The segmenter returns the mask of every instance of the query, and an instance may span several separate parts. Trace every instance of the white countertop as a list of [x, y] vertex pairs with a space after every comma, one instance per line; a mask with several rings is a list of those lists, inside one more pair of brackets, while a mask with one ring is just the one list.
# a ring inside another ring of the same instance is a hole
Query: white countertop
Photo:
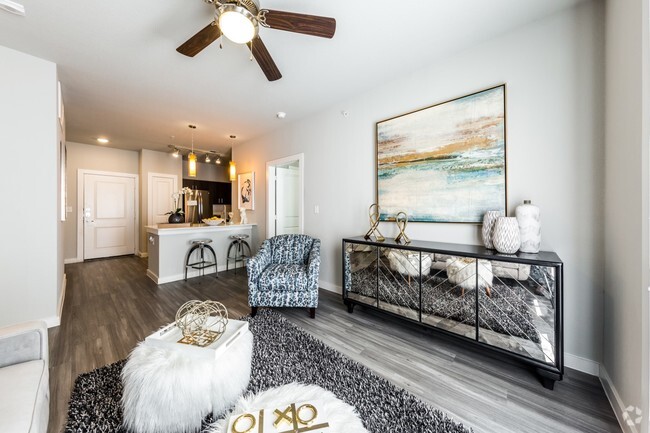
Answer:
[[245, 229], [250, 229], [258, 224], [238, 224], [226, 225], [222, 224], [217, 226], [213, 226], [205, 225], [201, 226], [183, 227], [176, 228], [172, 227], [159, 228], [156, 226], [145, 226], [146, 232], [160, 236], [180, 234], [196, 233], [215, 232], [232, 230], [233, 231]]

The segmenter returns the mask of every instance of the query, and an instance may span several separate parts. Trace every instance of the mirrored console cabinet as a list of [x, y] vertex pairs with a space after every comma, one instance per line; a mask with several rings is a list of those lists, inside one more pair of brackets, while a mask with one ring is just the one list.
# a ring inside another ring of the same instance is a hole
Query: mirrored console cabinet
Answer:
[[357, 303], [422, 325], [476, 347], [516, 359], [533, 367], [540, 376], [545, 387], [553, 390], [554, 382], [563, 378], [563, 314], [562, 309], [563, 263], [554, 252], [524, 253], [504, 255], [480, 246], [418, 241], [402, 244], [389, 240], [378, 242], [357, 237], [343, 240], [343, 299], [351, 314]]

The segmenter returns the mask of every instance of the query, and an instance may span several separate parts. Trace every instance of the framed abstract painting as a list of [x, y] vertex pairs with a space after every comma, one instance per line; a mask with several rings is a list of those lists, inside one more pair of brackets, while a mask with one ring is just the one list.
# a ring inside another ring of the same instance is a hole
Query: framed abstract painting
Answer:
[[377, 123], [377, 200], [381, 210], [380, 217], [383, 221], [392, 219], [400, 211], [406, 212], [410, 221], [425, 222], [480, 223], [485, 212], [491, 210], [506, 210], [506, 137], [505, 88], [504, 84], [386, 120]]
[[255, 179], [255, 172], [249, 172], [247, 173], [243, 173], [238, 175], [238, 200], [237, 204], [239, 209], [254, 210]]

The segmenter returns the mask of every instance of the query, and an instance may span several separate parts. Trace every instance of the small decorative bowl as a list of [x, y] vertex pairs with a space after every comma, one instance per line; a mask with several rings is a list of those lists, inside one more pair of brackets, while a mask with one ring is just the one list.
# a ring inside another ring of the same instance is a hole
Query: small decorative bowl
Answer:
[[202, 222], [208, 225], [212, 226], [216, 226], [221, 224], [225, 221], [222, 219], [203, 219]]

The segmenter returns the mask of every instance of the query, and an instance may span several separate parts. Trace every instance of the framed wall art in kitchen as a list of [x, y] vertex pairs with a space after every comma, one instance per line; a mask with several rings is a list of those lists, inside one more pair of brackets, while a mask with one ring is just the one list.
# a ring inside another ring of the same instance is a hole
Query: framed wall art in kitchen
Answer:
[[378, 122], [377, 126], [377, 202], [381, 209], [380, 220], [389, 220], [400, 211], [405, 211], [409, 217], [409, 221], [428, 222], [480, 223], [487, 210], [506, 210], [506, 130], [505, 85], [504, 84]]
[[237, 204], [239, 209], [254, 210], [255, 181], [255, 172], [249, 172], [247, 173], [242, 173], [238, 175], [238, 200]]

